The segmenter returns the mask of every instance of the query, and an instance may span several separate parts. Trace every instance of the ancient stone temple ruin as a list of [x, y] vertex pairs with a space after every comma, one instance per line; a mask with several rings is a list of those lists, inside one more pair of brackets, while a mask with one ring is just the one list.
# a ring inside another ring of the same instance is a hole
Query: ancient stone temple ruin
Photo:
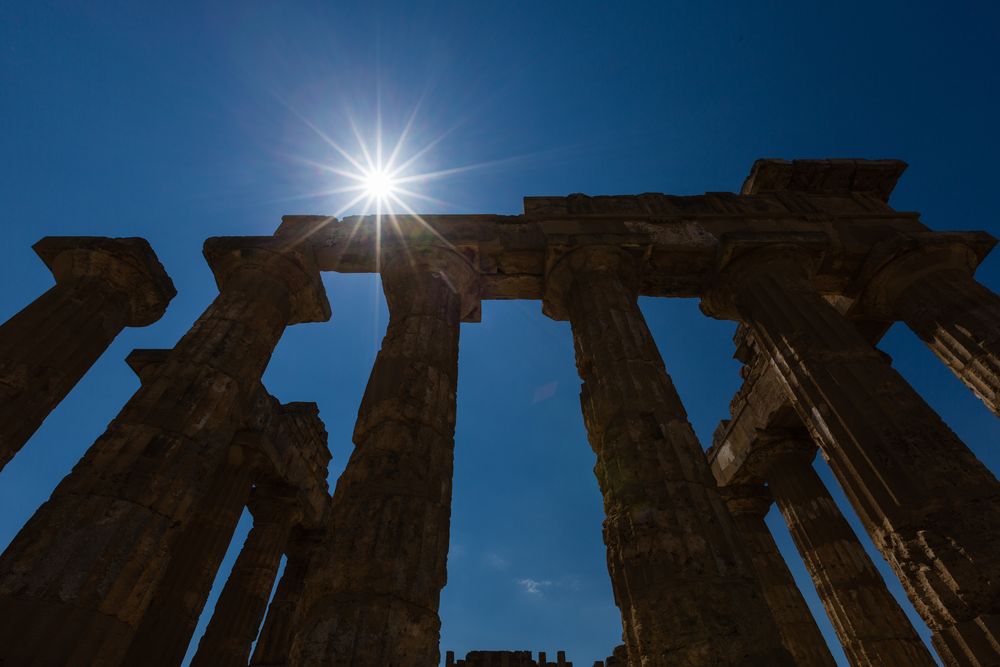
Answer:
[[[984, 232], [936, 232], [886, 202], [905, 165], [891, 160], [757, 161], [739, 194], [529, 197], [522, 214], [397, 216], [400, 232], [381, 236], [365, 217], [286, 216], [272, 237], [209, 238], [203, 252], [216, 278], [220, 294], [171, 350], [135, 350], [127, 359], [142, 385], [0, 556], [0, 665], [177, 665], [182, 660], [241, 511], [248, 507], [255, 521], [197, 649], [194, 665], [334, 665], [425, 667], [440, 664], [438, 599], [446, 580], [460, 324], [478, 322], [483, 299], [537, 299], [548, 317], [570, 322], [582, 384], [581, 404], [606, 512], [603, 535], [623, 640], [606, 665], [682, 666], [765, 665], [829, 666], [835, 664], [762, 518], [773, 501], [784, 517], [851, 664], [930, 666], [935, 664], [811, 465], [817, 452], [827, 461], [866, 530], [933, 634], [934, 647], [946, 665], [1000, 665], [1000, 483], [873, 345], [894, 321], [904, 321], [990, 410], [1000, 415], [1000, 299], [972, 276], [996, 240]], [[139, 239], [49, 237], [34, 246], [57, 283], [0, 328], [0, 466], [9, 461], [124, 327], [150, 325], [160, 317], [175, 291], [148, 244]], [[261, 383], [262, 374], [286, 326], [330, 318], [320, 271], [380, 272], [391, 317], [358, 414], [352, 456], [330, 495], [326, 432], [313, 403], [280, 404]], [[699, 297], [705, 315], [740, 322], [734, 348], [746, 378], [705, 455], [636, 302], [639, 297]], [[526, 652], [473, 652], [455, 665], [566, 665]], [[267, 601], [283, 555], [288, 562], [272, 600]]]

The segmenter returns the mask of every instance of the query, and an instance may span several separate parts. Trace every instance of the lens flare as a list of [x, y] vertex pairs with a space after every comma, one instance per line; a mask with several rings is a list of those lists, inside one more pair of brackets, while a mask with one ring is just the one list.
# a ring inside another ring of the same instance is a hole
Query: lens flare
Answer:
[[396, 184], [395, 180], [392, 174], [384, 170], [368, 170], [364, 175], [365, 178], [364, 183], [365, 192], [370, 198], [380, 200], [389, 200], [395, 196]]

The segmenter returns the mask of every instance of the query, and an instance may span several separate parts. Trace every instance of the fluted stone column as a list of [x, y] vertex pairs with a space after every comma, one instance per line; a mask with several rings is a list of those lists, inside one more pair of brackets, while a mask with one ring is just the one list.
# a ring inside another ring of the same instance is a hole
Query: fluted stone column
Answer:
[[616, 248], [588, 246], [563, 256], [547, 277], [545, 312], [556, 319], [569, 319], [573, 333], [578, 371], [583, 381], [581, 401], [590, 443], [597, 456], [595, 471], [605, 502], [604, 538], [615, 600], [621, 611], [630, 663], [638, 665], [684, 664], [691, 665], [792, 664], [755, 579], [752, 564], [719, 493], [705, 457], [638, 306], [636, 257]]
[[0, 326], [0, 470], [18, 452], [51, 412], [103, 353], [125, 326], [148, 326], [160, 318], [169, 302], [176, 293], [172, 283], [147, 242], [140, 238], [47, 237], [32, 246], [55, 276], [56, 285]]
[[478, 308], [478, 273], [463, 256], [447, 249], [416, 248], [388, 257], [381, 275], [391, 318], [363, 398], [354, 435], [356, 447], [334, 491], [324, 560], [307, 575], [306, 594], [291, 651], [290, 665], [344, 664], [414, 667], [438, 664], [439, 618], [437, 612], [440, 592], [445, 584], [449, 533], [456, 401], [459, 322]]
[[285, 567], [268, 610], [250, 662], [253, 667], [285, 667], [288, 663], [295, 622], [304, 589], [306, 575], [312, 566], [314, 559], [322, 557], [321, 546], [326, 534], [324, 530], [299, 530], [291, 536], [287, 550]]
[[259, 457], [252, 447], [241, 444], [239, 434], [230, 449], [225, 463], [219, 470], [209, 492], [205, 497], [173, 549], [168, 567], [134, 635], [123, 664], [150, 667], [175, 667], [182, 662], [250, 493], [253, 475]]
[[249, 505], [253, 518], [253, 527], [248, 535], [215, 607], [212, 617], [192, 662], [192, 667], [246, 667], [253, 643], [257, 636], [288, 539], [294, 525], [300, 518], [301, 512], [293, 495], [277, 495], [266, 487], [257, 486], [254, 491]]
[[836, 664], [809, 608], [799, 589], [764, 520], [772, 501], [771, 495], [765, 487], [758, 485], [733, 485], [719, 488], [750, 554], [758, 580], [782, 638], [782, 642], [791, 654], [797, 667], [832, 667]]
[[810, 463], [816, 450], [812, 443], [784, 441], [775, 447], [766, 472], [768, 484], [816, 587], [817, 591], [852, 667], [877, 667], [899, 665], [932, 667], [936, 664], [892, 594]]
[[167, 569], [175, 547], [227, 455], [234, 434], [249, 417], [248, 406], [274, 348], [287, 324], [328, 319], [329, 308], [312, 258], [267, 239], [240, 238], [206, 241], [206, 254], [220, 284], [220, 294], [169, 355], [150, 381], [143, 384], [80, 462], [17, 535], [0, 560], [0, 659], [13, 664], [118, 664]]
[[977, 261], [975, 252], [967, 245], [956, 242], [929, 242], [901, 254], [874, 276], [863, 297], [871, 314], [887, 319], [904, 321], [947, 367], [980, 398], [993, 413], [1000, 416], [1000, 296], [978, 283], [972, 276]]
[[724, 271], [716, 288], [703, 301], [703, 308], [712, 315], [745, 321], [777, 371], [796, 410], [822, 449], [878, 548], [900, 578], [912, 602], [933, 631], [936, 648], [949, 665], [987, 665], [1000, 663], [1000, 485], [986, 467], [979, 461], [912, 388], [857, 331], [810, 284], [809, 273], [814, 255], [795, 244], [768, 248], [748, 251]]

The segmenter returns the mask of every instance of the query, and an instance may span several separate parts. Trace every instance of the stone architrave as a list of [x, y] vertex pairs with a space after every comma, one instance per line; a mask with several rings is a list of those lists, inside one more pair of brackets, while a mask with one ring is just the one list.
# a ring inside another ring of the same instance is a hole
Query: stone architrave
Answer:
[[174, 548], [227, 456], [231, 441], [247, 414], [272, 352], [286, 326], [299, 322], [322, 321], [329, 318], [329, 306], [311, 255], [269, 238], [207, 240], [204, 252], [218, 279], [220, 294], [166, 358], [150, 380], [142, 385], [78, 464], [19, 533], [0, 559], [0, 658], [10, 664], [119, 664], [167, 569]]
[[446, 562], [449, 539], [460, 321], [478, 313], [478, 272], [464, 256], [447, 248], [416, 247], [389, 255], [381, 272], [391, 320], [364, 394], [354, 434], [355, 449], [333, 493], [323, 560], [308, 573], [289, 665], [342, 664], [420, 667], [439, 663], [439, 595], [446, 582]]
[[315, 559], [321, 557], [321, 546], [326, 534], [323, 529], [299, 530], [292, 533], [286, 552], [286, 565], [268, 610], [250, 662], [253, 667], [285, 667], [288, 662], [295, 621], [303, 594], [305, 579]]
[[762, 457], [766, 459], [766, 476], [770, 490], [782, 514], [851, 665], [855, 667], [880, 667], [884, 665], [899, 665], [933, 667], [936, 663], [882, 578], [811, 464], [816, 448], [811, 442], [784, 439], [769, 443]]
[[53, 409], [71, 390], [126, 326], [139, 327], [149, 325], [160, 318], [176, 292], [170, 279], [147, 242], [141, 238], [46, 237], [32, 246], [55, 276], [56, 285], [0, 326], [0, 470], [19, 451]]
[[683, 665], [792, 664], [754, 576], [753, 566], [715, 484], [707, 462], [637, 303], [637, 258], [617, 247], [585, 246], [565, 254], [549, 273], [544, 312], [555, 319], [569, 319], [572, 328], [578, 369], [582, 380], [581, 401], [590, 443], [597, 456], [595, 472], [605, 501], [604, 537], [615, 600], [622, 613], [625, 641], [632, 664]]
[[772, 502], [771, 492], [761, 485], [746, 484], [720, 487], [720, 491], [749, 552], [762, 591], [774, 618], [784, 644], [792, 656], [796, 667], [834, 667], [836, 663], [817, 624], [764, 520]]
[[1000, 417], [1000, 297], [972, 277], [979, 258], [972, 244], [986, 245], [981, 237], [988, 237], [990, 247], [996, 241], [985, 234], [952, 233], [916, 235], [893, 241], [890, 247], [874, 254], [877, 259], [890, 252], [896, 252], [873, 277], [861, 297], [867, 312], [885, 320], [903, 320], [945, 365], [996, 415]]
[[257, 485], [253, 491], [249, 505], [253, 518], [253, 524], [213, 611], [211, 619], [191, 663], [192, 667], [246, 667], [253, 643], [257, 636], [289, 537], [293, 528], [301, 519], [301, 511], [293, 494], [275, 489], [270, 485]]
[[900, 578], [911, 600], [932, 631], [936, 649], [948, 665], [987, 665], [1000, 663], [1000, 483], [917, 393], [836, 309], [820, 296], [809, 280], [821, 246], [816, 239], [800, 238], [783, 245], [772, 239], [764, 250], [734, 242], [720, 254], [730, 262], [701, 304], [709, 315], [744, 321], [773, 365], [796, 411], [821, 448], [877, 547]]

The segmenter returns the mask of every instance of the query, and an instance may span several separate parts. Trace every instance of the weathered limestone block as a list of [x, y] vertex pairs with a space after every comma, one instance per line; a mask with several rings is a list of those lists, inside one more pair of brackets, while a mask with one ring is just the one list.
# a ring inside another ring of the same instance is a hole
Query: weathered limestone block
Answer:
[[769, 249], [752, 251], [734, 260], [701, 305], [710, 315], [746, 321], [761, 349], [768, 354], [798, 414], [824, 452], [875, 543], [903, 583], [912, 601], [933, 631], [935, 646], [946, 662], [959, 665], [985, 665], [1000, 662], [1000, 483], [910, 386], [861, 335], [810, 285], [809, 274], [815, 250], [796, 245], [773, 246]]
[[192, 667], [245, 667], [250, 656], [253, 642], [257, 636], [284, 551], [293, 527], [301, 520], [301, 512], [293, 491], [276, 489], [269, 485], [256, 485], [249, 504], [254, 521], [253, 525], [215, 607], [212, 617], [192, 662]]
[[138, 390], [107, 429], [12, 542], [0, 560], [0, 659], [13, 664], [118, 664], [166, 572], [175, 547], [228, 454], [231, 441], [245, 420], [263, 371], [286, 325], [329, 318], [329, 306], [310, 256], [267, 239], [209, 239], [204, 250], [220, 284], [220, 294], [168, 356], [154, 376]]
[[766, 474], [771, 491], [783, 515], [851, 665], [859, 667], [879, 667], [887, 665], [905, 665], [933, 667], [936, 663], [903, 612], [812, 466], [815, 447], [810, 441], [775, 441], [770, 447]]
[[832, 667], [836, 664], [816, 623], [764, 520], [772, 501], [771, 495], [767, 489], [758, 485], [740, 485], [719, 488], [749, 552], [761, 588], [781, 635], [782, 641], [798, 667]]
[[63, 399], [126, 326], [146, 326], [158, 320], [177, 291], [147, 242], [138, 238], [66, 237], [47, 237], [32, 246], [55, 276], [57, 284], [0, 327], [0, 470], [19, 451], [59, 402]]
[[704, 455], [637, 304], [635, 257], [617, 248], [587, 246], [566, 254], [549, 274], [545, 310], [550, 316], [571, 321], [578, 370], [583, 381], [581, 401], [590, 443], [597, 456], [595, 472], [603, 495], [606, 515], [604, 535], [613, 590], [623, 618], [624, 636], [631, 663], [638, 665], [701, 665], [792, 664], [754, 577], [752, 563], [719, 494]]
[[437, 612], [440, 591], [445, 584], [449, 534], [457, 376], [459, 322], [478, 311], [478, 272], [465, 258], [446, 248], [414, 248], [387, 258], [381, 274], [390, 313], [389, 326], [363, 398], [354, 435], [355, 449], [334, 491], [324, 561], [307, 575], [304, 602], [291, 652], [290, 665], [336, 664], [422, 666], [438, 664], [439, 619]]
[[250, 662], [253, 667], [283, 667], [287, 666], [294, 630], [293, 624], [297, 616], [302, 598], [306, 575], [318, 560], [325, 558], [321, 548], [326, 534], [324, 529], [299, 530], [293, 532], [286, 550], [286, 565], [268, 610]]
[[941, 361], [995, 414], [1000, 416], [1000, 297], [976, 281], [973, 273], [981, 258], [995, 243], [995, 239], [984, 233], [927, 234], [903, 236], [873, 251], [873, 259], [882, 264], [865, 291], [862, 300], [871, 314], [889, 320], [902, 320], [921, 338]]

